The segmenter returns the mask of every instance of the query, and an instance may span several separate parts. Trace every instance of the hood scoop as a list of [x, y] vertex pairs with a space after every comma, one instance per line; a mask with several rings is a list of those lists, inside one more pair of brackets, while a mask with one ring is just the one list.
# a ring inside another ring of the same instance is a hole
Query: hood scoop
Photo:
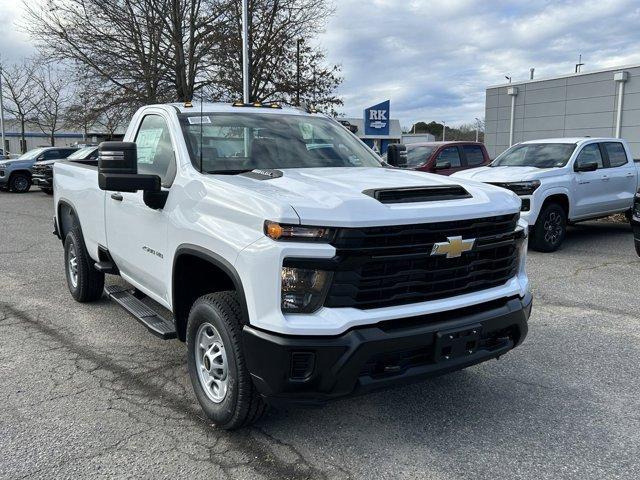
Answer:
[[390, 189], [372, 189], [363, 191], [362, 193], [371, 197], [384, 204], [417, 203], [422, 202], [467, 199], [472, 197], [467, 190], [461, 186], [455, 185], [441, 185], [437, 186], [415, 187], [410, 187]]

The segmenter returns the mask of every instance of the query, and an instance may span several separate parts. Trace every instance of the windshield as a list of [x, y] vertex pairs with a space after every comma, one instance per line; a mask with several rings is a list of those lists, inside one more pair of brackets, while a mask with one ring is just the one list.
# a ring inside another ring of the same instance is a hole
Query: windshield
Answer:
[[542, 168], [547, 168], [562, 167], [566, 165], [576, 146], [575, 144], [563, 143], [535, 143], [516, 145], [507, 150], [497, 157], [490, 165], [491, 167], [502, 166], [512, 166], [510, 167], [524, 166]]
[[435, 146], [415, 146], [407, 145], [407, 168], [414, 168], [424, 164], [428, 159], [436, 148]]
[[46, 148], [36, 148], [38, 149], [31, 150], [25, 153], [18, 158], [18, 160], [30, 160], [35, 158], [39, 156], [45, 149]]
[[381, 162], [370, 150], [341, 125], [326, 118], [309, 116], [251, 113], [204, 113], [201, 118], [199, 114], [180, 114], [180, 121], [193, 165], [200, 170], [200, 154], [202, 154], [202, 171], [209, 173], [235, 173], [257, 169], [326, 167], [381, 167]]
[[66, 158], [69, 160], [72, 160], [83, 159], [88, 156], [95, 150], [98, 148], [96, 147], [84, 147], [74, 152]]

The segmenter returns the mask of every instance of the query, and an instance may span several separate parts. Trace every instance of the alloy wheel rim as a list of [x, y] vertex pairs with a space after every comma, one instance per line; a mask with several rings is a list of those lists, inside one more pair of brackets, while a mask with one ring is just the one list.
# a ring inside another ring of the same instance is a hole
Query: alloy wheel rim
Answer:
[[199, 328], [196, 335], [195, 350], [195, 354], [196, 366], [200, 383], [205, 393], [209, 399], [215, 403], [219, 403], [223, 401], [226, 396], [228, 388], [228, 363], [224, 345], [221, 336], [215, 327], [209, 323], [203, 323]]
[[562, 229], [562, 219], [560, 215], [556, 212], [552, 210], [545, 220], [544, 225], [545, 234], [544, 237], [546, 242], [552, 244], [556, 244], [559, 240], [561, 235]]
[[70, 246], [68, 256], [68, 268], [70, 280], [74, 288], [76, 288], [78, 284], [78, 270], [76, 249], [73, 243]]
[[28, 186], [28, 181], [23, 177], [18, 177], [15, 182], [15, 186], [16, 190], [21, 191], [25, 190]]

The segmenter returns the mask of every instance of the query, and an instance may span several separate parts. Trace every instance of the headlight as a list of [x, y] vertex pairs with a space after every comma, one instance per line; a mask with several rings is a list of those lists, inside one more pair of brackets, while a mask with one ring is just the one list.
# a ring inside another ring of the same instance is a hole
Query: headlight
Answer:
[[310, 313], [316, 310], [322, 306], [331, 277], [331, 273], [326, 271], [289, 267], [283, 267], [281, 271], [281, 307], [283, 312], [294, 313]]
[[536, 189], [540, 186], [541, 182], [538, 180], [532, 180], [534, 181], [516, 182], [504, 183], [494, 184], [509, 190], [520, 196], [532, 195]]
[[332, 238], [335, 230], [327, 227], [309, 227], [305, 226], [281, 224], [269, 221], [265, 221], [264, 228], [265, 235], [274, 240], [316, 241], [323, 242], [329, 242]]

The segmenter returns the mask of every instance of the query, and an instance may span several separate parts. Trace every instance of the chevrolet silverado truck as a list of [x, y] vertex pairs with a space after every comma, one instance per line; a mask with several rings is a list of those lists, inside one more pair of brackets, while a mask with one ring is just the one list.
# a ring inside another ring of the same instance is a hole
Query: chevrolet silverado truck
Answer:
[[[32, 183], [37, 186], [45, 193], [51, 195], [53, 194], [53, 165], [60, 159], [50, 159], [35, 162], [32, 168]], [[98, 146], [89, 146], [80, 148], [72, 153], [66, 158], [70, 161], [92, 164], [97, 164], [98, 150]]]
[[[188, 103], [143, 106], [133, 117], [122, 142], [105, 142], [100, 145], [98, 166], [64, 161], [54, 163], [55, 232], [63, 242], [66, 277], [71, 296], [81, 303], [99, 300], [105, 294], [161, 339], [176, 338], [186, 343], [188, 370], [195, 394], [206, 415], [222, 428], [234, 429], [255, 421], [269, 404], [311, 405], [460, 369], [503, 355], [524, 341], [532, 303], [525, 267], [527, 227], [520, 218], [520, 199], [499, 187], [388, 167], [359, 139], [333, 119], [316, 112], [272, 104], [205, 104], [194, 106]], [[117, 284], [105, 284], [105, 274], [121, 276]]]
[[563, 138], [528, 141], [514, 145], [496, 158], [490, 165], [453, 174], [456, 179], [471, 179], [503, 187], [516, 193], [522, 200], [522, 217], [530, 224], [530, 242], [533, 249], [544, 252], [551, 252], [559, 249], [565, 237], [567, 224], [604, 217], [617, 213], [630, 214], [635, 193], [638, 188], [638, 165], [633, 161], [627, 141], [616, 138]]

